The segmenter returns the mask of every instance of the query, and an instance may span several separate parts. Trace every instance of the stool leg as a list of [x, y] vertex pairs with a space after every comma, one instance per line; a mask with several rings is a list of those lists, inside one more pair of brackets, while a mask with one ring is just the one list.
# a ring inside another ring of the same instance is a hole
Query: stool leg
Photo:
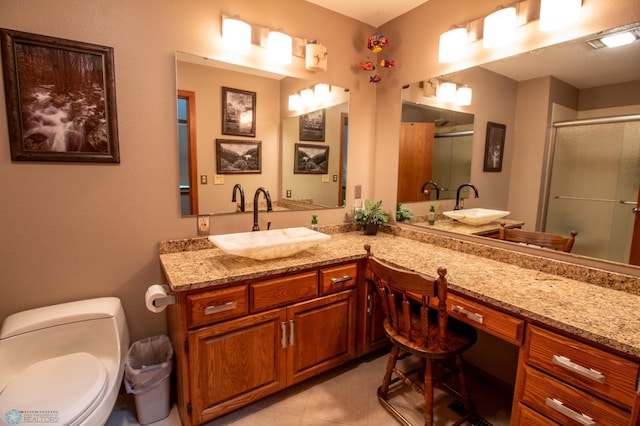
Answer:
[[462, 356], [459, 355], [455, 357], [458, 374], [458, 378], [460, 385], [460, 392], [462, 396], [464, 408], [466, 413], [470, 412], [472, 408], [471, 400], [468, 385], [463, 372], [463, 367]]
[[399, 352], [399, 347], [393, 344], [392, 346], [382, 384], [380, 388], [380, 395], [383, 399], [387, 399], [388, 392], [391, 381], [392, 372], [395, 367]]
[[432, 360], [427, 357], [424, 375], [424, 393], [425, 407], [424, 412], [425, 422], [425, 426], [432, 426], [433, 422], [433, 399], [434, 395], [433, 382], [433, 377]]

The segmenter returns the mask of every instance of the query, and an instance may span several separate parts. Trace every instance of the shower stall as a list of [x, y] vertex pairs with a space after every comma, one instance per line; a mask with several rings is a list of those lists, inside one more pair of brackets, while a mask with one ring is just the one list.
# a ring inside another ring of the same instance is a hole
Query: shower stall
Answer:
[[640, 115], [561, 122], [555, 123], [551, 147], [550, 174], [545, 206], [543, 230], [568, 236], [571, 229], [579, 232], [572, 253], [624, 263], [629, 263], [640, 184]]

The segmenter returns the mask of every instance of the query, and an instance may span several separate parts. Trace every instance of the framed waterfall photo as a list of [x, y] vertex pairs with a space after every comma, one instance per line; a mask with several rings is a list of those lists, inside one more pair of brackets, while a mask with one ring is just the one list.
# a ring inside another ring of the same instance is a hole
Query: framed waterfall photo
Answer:
[[226, 87], [222, 87], [222, 135], [232, 135], [250, 137], [255, 137], [256, 131], [256, 93], [248, 91]]
[[6, 98], [11, 155], [13, 161], [98, 162], [120, 163], [117, 127], [113, 48], [0, 28], [4, 82]]
[[504, 147], [505, 141], [506, 125], [497, 123], [489, 122], [487, 124], [484, 161], [483, 172], [501, 172], [502, 166]]

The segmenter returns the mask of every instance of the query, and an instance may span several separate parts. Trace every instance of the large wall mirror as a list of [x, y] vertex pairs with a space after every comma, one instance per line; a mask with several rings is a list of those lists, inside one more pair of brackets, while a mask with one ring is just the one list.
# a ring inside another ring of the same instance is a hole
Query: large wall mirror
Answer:
[[[531, 105], [539, 102], [540, 97], [548, 98], [536, 120], [540, 138], [531, 140], [516, 130], [516, 140], [507, 141], [507, 148], [517, 152], [515, 144], [543, 144], [545, 151], [535, 178], [538, 191], [528, 193], [534, 197], [538, 230], [567, 235], [573, 227], [579, 232], [572, 254], [623, 263], [639, 264], [632, 260], [634, 247], [638, 247], [634, 230], [637, 214], [632, 213], [640, 198], [640, 76], [637, 71], [640, 64], [640, 41], [613, 49], [595, 49], [587, 43], [594, 35], [537, 50], [458, 72], [450, 76], [425, 76], [425, 80], [411, 84], [403, 93], [403, 125], [420, 120], [430, 122], [436, 133], [441, 126], [454, 125], [457, 131], [457, 114], [461, 111], [475, 117], [471, 125], [474, 135], [471, 163], [471, 180], [479, 187], [481, 207], [505, 210], [514, 205], [508, 194], [523, 193], [528, 184], [518, 181], [517, 165], [527, 164], [521, 158], [515, 162], [514, 170], [497, 173], [484, 172], [482, 168], [487, 120], [491, 122], [491, 108], [515, 108], [525, 102]], [[429, 96], [423, 88], [430, 79], [454, 80], [468, 77], [475, 73], [496, 82], [500, 78], [510, 87], [499, 94], [472, 85], [473, 99], [471, 106], [451, 108]], [[417, 210], [431, 204], [436, 197], [433, 190], [426, 194], [420, 189], [424, 182], [434, 179], [436, 167], [432, 167], [429, 175], [414, 180], [412, 189], [419, 199], [411, 199], [398, 192], [398, 203], [415, 202], [409, 205]], [[534, 120], [513, 114], [513, 120], [507, 122], [507, 129], [533, 129]], [[531, 93], [530, 81], [548, 77], [545, 93]], [[402, 166], [402, 153], [400, 153], [399, 184], [414, 172]], [[448, 199], [452, 195], [441, 192], [440, 199]], [[595, 135], [595, 140], [587, 146], [587, 139]], [[570, 181], [579, 182], [573, 188], [567, 185]], [[533, 103], [526, 96], [538, 96]], [[449, 188], [457, 183], [442, 184]], [[593, 126], [587, 121], [595, 119]]]
[[[274, 211], [333, 208], [343, 207], [347, 171], [349, 92], [343, 88], [328, 84], [329, 91], [321, 101], [317, 99], [293, 111], [289, 109], [288, 96], [316, 86], [316, 82], [234, 65], [182, 52], [176, 52], [176, 85], [178, 92], [177, 124], [180, 147], [180, 191], [182, 215], [205, 214], [226, 214], [252, 211], [255, 191], [262, 186], [270, 192]], [[244, 196], [244, 209], [242, 203], [241, 191]], [[258, 209], [264, 210], [259, 203]]]

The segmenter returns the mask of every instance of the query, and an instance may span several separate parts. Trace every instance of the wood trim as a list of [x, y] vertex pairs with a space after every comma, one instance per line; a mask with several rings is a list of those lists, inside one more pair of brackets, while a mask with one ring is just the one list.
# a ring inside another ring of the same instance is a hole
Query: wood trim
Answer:
[[190, 196], [190, 206], [191, 214], [195, 215], [199, 213], [198, 208], [198, 181], [197, 177], [198, 173], [197, 166], [197, 155], [196, 112], [196, 95], [194, 91], [179, 90], [178, 91], [178, 98], [186, 99], [188, 110], [188, 151]]

